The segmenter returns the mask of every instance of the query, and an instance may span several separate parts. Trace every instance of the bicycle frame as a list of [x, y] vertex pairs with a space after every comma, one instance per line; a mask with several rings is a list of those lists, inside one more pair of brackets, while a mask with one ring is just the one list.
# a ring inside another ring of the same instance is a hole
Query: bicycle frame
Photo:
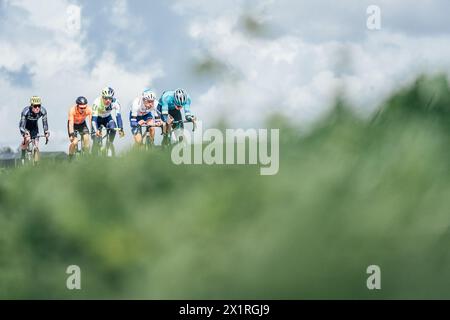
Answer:
[[[106, 128], [105, 126], [101, 126], [101, 128], [99, 129], [102, 134], [101, 137], [96, 137], [99, 139], [95, 139], [99, 142], [97, 142], [99, 150], [99, 153], [106, 156], [110, 157], [114, 157], [115, 155], [115, 149], [114, 145], [110, 140], [110, 131], [117, 131], [115, 132], [122, 130], [119, 128]], [[106, 145], [104, 148], [103, 144], [105, 139], [106, 139]]]
[[162, 145], [165, 147], [182, 142], [183, 140], [184, 142], [184, 133], [183, 133], [179, 136], [177, 136], [176, 132], [182, 128], [180, 128], [174, 129], [174, 126], [181, 123], [192, 123], [193, 127], [192, 132], [195, 132], [196, 128], [197, 128], [196, 121], [178, 120], [176, 121], [172, 121], [165, 133], [163, 131], [162, 135], [164, 135]]
[[[81, 156], [85, 154], [84, 147], [84, 143], [83, 136], [80, 132], [76, 131], [76, 137], [78, 141], [77, 144], [75, 152], [76, 157], [77, 157]], [[88, 134], [90, 133], [85, 133]]]
[[[163, 126], [153, 125], [149, 125], [145, 124], [147, 125], [140, 125], [138, 126], [142, 136], [142, 143], [144, 147], [147, 150], [154, 146], [154, 141], [151, 141], [150, 132], [150, 130], [148, 129], [153, 128], [161, 127]], [[142, 129], [145, 129], [145, 133], [143, 135], [142, 133]]]
[[36, 156], [36, 154], [39, 150], [35, 142], [40, 138], [46, 138], [45, 146], [46, 145], [47, 145], [49, 140], [46, 136], [40, 135], [39, 135], [34, 138], [29, 140], [28, 144], [25, 150], [26, 154], [24, 160], [23, 158], [22, 163], [24, 166], [25, 162], [25, 161], [34, 165], [37, 163]]

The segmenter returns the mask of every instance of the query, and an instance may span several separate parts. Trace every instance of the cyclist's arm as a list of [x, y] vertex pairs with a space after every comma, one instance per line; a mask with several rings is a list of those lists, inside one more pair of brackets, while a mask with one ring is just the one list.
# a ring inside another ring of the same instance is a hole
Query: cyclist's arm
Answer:
[[88, 123], [86, 123], [86, 126], [89, 128], [87, 129], [91, 128], [92, 130], [93, 126], [93, 122], [92, 113], [91, 111], [86, 118], [88, 119]]
[[139, 107], [137, 103], [137, 101], [134, 101], [131, 107], [130, 122], [130, 126], [133, 128], [137, 127], [138, 124], [137, 119], [138, 113], [137, 111]]
[[94, 103], [92, 107], [92, 128], [94, 132], [97, 132], [98, 130], [97, 122], [98, 116], [98, 106]]
[[74, 117], [72, 109], [69, 111], [68, 126], [69, 135], [73, 135], [74, 133]]
[[25, 134], [27, 130], [26, 129], [26, 123], [27, 109], [26, 109], [21, 113], [21, 117], [19, 125], [20, 131], [23, 136]]
[[123, 123], [120, 111], [121, 111], [121, 107], [119, 102], [116, 100], [115, 104], [116, 114], [117, 124], [119, 128], [123, 130]]
[[133, 128], [137, 127], [138, 125], [137, 117], [132, 115], [131, 114], [130, 121], [130, 126]]
[[191, 107], [191, 100], [189, 97], [184, 107], [185, 115], [185, 117], [187, 121], [191, 121], [194, 116], [191, 112], [190, 105]]
[[159, 102], [160, 105], [161, 103], [161, 117], [162, 121], [167, 122], [168, 120], [168, 116], [169, 114], [168, 109], [169, 111], [168, 101], [167, 103], [166, 99], [162, 98]]
[[42, 121], [45, 134], [46, 133], [49, 131], [48, 124], [48, 120], [47, 113], [46, 109], [42, 107], [41, 111], [42, 115]]

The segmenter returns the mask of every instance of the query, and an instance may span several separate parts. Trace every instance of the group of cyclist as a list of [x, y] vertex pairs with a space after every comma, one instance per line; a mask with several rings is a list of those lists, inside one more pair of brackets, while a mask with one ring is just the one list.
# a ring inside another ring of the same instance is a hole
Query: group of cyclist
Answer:
[[[82, 149], [87, 154], [91, 149], [91, 135], [94, 142], [92, 148], [94, 154], [102, 135], [102, 129], [106, 128], [108, 137], [107, 142], [112, 145], [117, 131], [121, 137], [125, 136], [121, 111], [121, 106], [112, 88], [106, 87], [102, 91], [100, 96], [94, 100], [92, 107], [88, 105], [88, 100], [82, 96], [77, 98], [74, 105], [69, 109], [67, 128], [70, 142], [69, 151], [69, 159], [73, 158], [78, 149], [79, 135], [82, 141]], [[164, 91], [159, 99], [154, 91], [146, 88], [140, 95], [133, 100], [129, 116], [131, 129], [137, 148], [143, 144], [143, 128], [148, 131], [151, 144], [154, 144], [155, 127], [161, 127], [164, 134], [172, 128], [183, 128], [182, 110], [184, 110], [186, 122], [195, 122], [195, 118], [190, 109], [191, 99], [185, 90], [181, 89], [170, 91]], [[37, 151], [35, 161], [39, 160], [39, 135], [38, 120], [42, 118], [44, 137], [48, 140], [50, 135], [47, 117], [47, 110], [43, 107], [41, 97], [33, 96], [30, 100], [30, 104], [22, 111], [20, 123], [20, 132], [23, 137], [21, 148], [21, 157], [23, 161], [28, 146], [32, 144]]]

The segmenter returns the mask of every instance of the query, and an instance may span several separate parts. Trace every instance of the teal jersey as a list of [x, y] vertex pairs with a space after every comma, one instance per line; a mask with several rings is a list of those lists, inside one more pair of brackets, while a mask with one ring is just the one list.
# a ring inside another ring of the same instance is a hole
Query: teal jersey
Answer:
[[[161, 115], [166, 115], [171, 111], [176, 109], [174, 95], [175, 91], [165, 91], [159, 100], [158, 105], [158, 110], [163, 114]], [[182, 106], [185, 112], [186, 117], [187, 116], [191, 115], [191, 111], [190, 109], [191, 103], [191, 99], [189, 95], [187, 97], [186, 103]]]

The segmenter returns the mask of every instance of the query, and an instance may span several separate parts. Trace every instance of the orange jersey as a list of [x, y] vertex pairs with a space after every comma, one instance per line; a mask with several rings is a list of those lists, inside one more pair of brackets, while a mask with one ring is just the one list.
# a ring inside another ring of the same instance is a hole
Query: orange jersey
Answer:
[[82, 124], [85, 120], [88, 117], [92, 116], [92, 108], [89, 106], [88, 106], [83, 114], [80, 113], [77, 107], [77, 105], [76, 105], [72, 107], [71, 108], [69, 112], [69, 122], [73, 121], [74, 124]]

